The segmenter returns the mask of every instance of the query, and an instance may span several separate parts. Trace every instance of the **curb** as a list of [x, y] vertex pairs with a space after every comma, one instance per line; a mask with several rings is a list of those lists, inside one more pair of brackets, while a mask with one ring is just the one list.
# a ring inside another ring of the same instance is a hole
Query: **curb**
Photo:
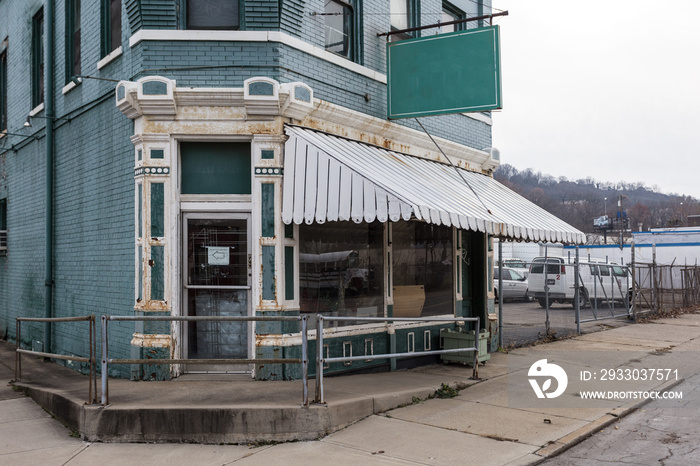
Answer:
[[[541, 456], [545, 459], [554, 457], [580, 443], [594, 434], [652, 401], [652, 399], [648, 398], [643, 400], [628, 403], [612, 410], [607, 414], [579, 429], [538, 450], [534, 454]], [[666, 382], [652, 389], [662, 393], [667, 391], [684, 381], [684, 377], [679, 379]]]
[[[426, 385], [392, 393], [358, 396], [322, 405], [312, 405], [308, 408], [275, 405], [265, 406], [203, 406], [191, 408], [186, 407], [156, 406], [130, 407], [87, 405], [80, 403], [69, 393], [59, 390], [37, 388], [31, 383], [17, 382], [17, 387], [66, 426], [80, 433], [84, 440], [92, 442], [123, 443], [158, 443], [241, 444], [260, 442], [287, 442], [316, 440], [343, 429], [367, 417], [411, 404], [415, 398], [427, 399], [439, 389], [441, 385]], [[472, 385], [462, 380], [451, 380], [448, 385], [455, 388]]]

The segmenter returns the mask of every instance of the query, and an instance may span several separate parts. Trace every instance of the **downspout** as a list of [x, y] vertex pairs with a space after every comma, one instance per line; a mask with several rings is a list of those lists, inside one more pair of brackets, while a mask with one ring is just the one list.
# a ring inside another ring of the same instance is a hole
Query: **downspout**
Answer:
[[[47, 0], [46, 5], [46, 84], [45, 93], [46, 129], [46, 170], [45, 203], [46, 208], [45, 229], [45, 303], [44, 318], [52, 318], [53, 272], [53, 190], [54, 186], [53, 177], [54, 142], [54, 29], [55, 17], [54, 0]], [[52, 327], [50, 322], [44, 322], [44, 352], [51, 352], [52, 348], [51, 333]]]

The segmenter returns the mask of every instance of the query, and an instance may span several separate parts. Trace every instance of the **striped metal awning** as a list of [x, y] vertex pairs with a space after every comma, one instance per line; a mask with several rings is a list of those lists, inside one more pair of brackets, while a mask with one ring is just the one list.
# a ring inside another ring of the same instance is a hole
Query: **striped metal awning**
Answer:
[[489, 176], [360, 142], [301, 127], [287, 126], [286, 133], [289, 137], [285, 147], [284, 179], [282, 216], [284, 223], [323, 223], [329, 221], [380, 222], [416, 219], [439, 225], [453, 225], [462, 229], [484, 232], [501, 237], [526, 240], [571, 243], [583, 243], [586, 237], [583, 233], [517, 194]]

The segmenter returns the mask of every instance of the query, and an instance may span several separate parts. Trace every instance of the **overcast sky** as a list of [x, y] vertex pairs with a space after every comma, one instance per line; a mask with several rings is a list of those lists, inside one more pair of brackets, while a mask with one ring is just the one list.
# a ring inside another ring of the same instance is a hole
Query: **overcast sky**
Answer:
[[604, 2], [573, 0], [493, 0], [494, 9], [509, 10], [509, 15], [496, 20], [501, 29], [503, 110], [493, 113], [493, 146], [501, 150], [501, 161], [522, 170], [527, 168], [574, 180], [590, 176], [600, 181], [642, 182], [663, 192], [690, 195], [700, 199], [700, 25], [700, 0], [681, 0], [668, 3], [644, 0], [611, 0]]

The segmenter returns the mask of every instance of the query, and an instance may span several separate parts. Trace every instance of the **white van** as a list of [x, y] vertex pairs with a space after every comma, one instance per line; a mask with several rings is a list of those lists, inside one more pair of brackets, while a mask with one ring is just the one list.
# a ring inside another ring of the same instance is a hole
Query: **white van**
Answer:
[[592, 259], [581, 263], [580, 269], [588, 267], [594, 283], [586, 285], [590, 303], [594, 299], [599, 302], [608, 302], [619, 301], [624, 302], [626, 298], [628, 305], [631, 299], [633, 284], [631, 272], [628, 267], [623, 267], [613, 262], [608, 262], [598, 259]]
[[[625, 268], [613, 263], [608, 263], [594, 258], [589, 261], [581, 261], [579, 268], [579, 307], [584, 308], [590, 305], [595, 300], [601, 302], [623, 301], [630, 296], [632, 285], [631, 275]], [[547, 287], [549, 302], [570, 303], [575, 307], [575, 279], [573, 262], [566, 258], [550, 256], [534, 258], [528, 276], [529, 296], [537, 300], [541, 307], [546, 307]]]

